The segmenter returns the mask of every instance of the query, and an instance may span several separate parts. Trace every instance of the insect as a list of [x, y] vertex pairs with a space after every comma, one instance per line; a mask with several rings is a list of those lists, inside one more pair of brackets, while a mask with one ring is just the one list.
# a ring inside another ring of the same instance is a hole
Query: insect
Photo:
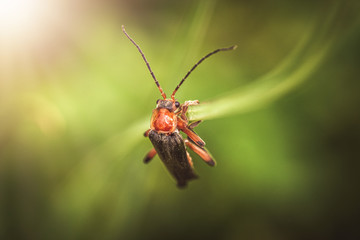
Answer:
[[[211, 52], [202, 58], [194, 65], [177, 86], [169, 99], [167, 97], [156, 78], [144, 54], [140, 48], [135, 42], [127, 33], [122, 25], [122, 30], [126, 36], [137, 48], [146, 64], [149, 71], [163, 98], [156, 101], [156, 107], [153, 111], [150, 123], [150, 128], [143, 135], [149, 138], [154, 148], [151, 149], [144, 159], [144, 162], [147, 163], [154, 158], [157, 153], [170, 173], [175, 179], [179, 188], [186, 187], [188, 181], [198, 178], [194, 170], [192, 159], [185, 147], [188, 147], [202, 158], [209, 166], [214, 166], [215, 162], [205, 148], [205, 143], [193, 130], [196, 126], [200, 124], [202, 120], [189, 123], [186, 114], [189, 106], [199, 104], [199, 100], [191, 101], [187, 101], [181, 105], [175, 98], [176, 93], [185, 80], [198, 65], [207, 58], [216, 53], [222, 51], [226, 51], [236, 49], [236, 45], [231, 47], [218, 49]], [[183, 139], [182, 135], [178, 132], [181, 131], [187, 135], [187, 139]]]

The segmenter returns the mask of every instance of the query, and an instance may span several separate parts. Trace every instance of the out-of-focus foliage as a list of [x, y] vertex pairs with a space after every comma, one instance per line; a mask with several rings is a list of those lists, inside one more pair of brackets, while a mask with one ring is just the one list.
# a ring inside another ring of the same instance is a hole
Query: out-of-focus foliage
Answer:
[[[298, 239], [346, 239], [360, 236], [357, 227], [359, 208], [360, 111], [359, 76], [360, 8], [358, 1], [232, 1], [228, 0], [176, 1], [96, 1], [50, 1], [46, 4], [38, 0], [3, 0], [0, 6], [0, 239]], [[152, 144], [141, 135], [149, 126], [150, 115], [157, 99], [161, 97], [138, 51], [121, 32], [122, 23], [144, 51], [162, 87], [169, 94], [197, 60], [215, 48], [239, 45], [235, 51], [219, 53], [202, 63], [190, 76], [177, 93], [178, 101], [198, 99], [205, 104], [191, 108], [191, 119], [207, 119], [196, 129], [219, 164], [212, 169], [191, 152], [200, 179], [190, 183], [187, 189], [179, 191], [157, 156], [147, 166], [141, 162]]]

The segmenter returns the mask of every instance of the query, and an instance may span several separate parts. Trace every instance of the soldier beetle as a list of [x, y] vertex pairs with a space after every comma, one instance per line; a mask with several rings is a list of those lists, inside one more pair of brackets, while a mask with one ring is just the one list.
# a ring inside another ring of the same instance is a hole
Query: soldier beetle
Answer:
[[[205, 148], [205, 142], [192, 130], [202, 121], [189, 122], [186, 116], [188, 106], [200, 104], [198, 100], [192, 101], [187, 101], [181, 105], [175, 98], [176, 93], [185, 80], [196, 67], [204, 60], [217, 52], [233, 50], [237, 47], [236, 45], [226, 48], [217, 49], [204, 56], [194, 65], [177, 86], [169, 99], [167, 97], [156, 78], [144, 54], [140, 48], [135, 42], [127, 33], [122, 25], [122, 30], [128, 39], [133, 43], [140, 53], [163, 98], [156, 101], [156, 107], [153, 111], [150, 123], [150, 128], [143, 135], [149, 138], [154, 148], [150, 150], [144, 159], [144, 163], [148, 163], [157, 153], [172, 176], [176, 179], [178, 188], [182, 188], [186, 186], [188, 181], [198, 178], [197, 174], [194, 171], [192, 159], [185, 147], [188, 147], [202, 158], [209, 166], [214, 166], [215, 162], [211, 156]], [[178, 131], [181, 131], [187, 135], [185, 141]]]

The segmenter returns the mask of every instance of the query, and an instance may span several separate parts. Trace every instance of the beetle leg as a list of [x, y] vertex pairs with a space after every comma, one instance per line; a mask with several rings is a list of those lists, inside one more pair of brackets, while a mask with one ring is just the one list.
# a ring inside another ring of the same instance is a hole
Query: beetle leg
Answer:
[[198, 126], [202, 121], [203, 120], [201, 120], [193, 122], [188, 125], [189, 128], [192, 129]]
[[194, 100], [192, 101], [186, 101], [181, 107], [181, 118], [182, 118], [187, 121], [186, 113], [188, 109], [188, 106], [198, 105], [199, 103], [199, 101], [198, 100]]
[[191, 128], [187, 127], [183, 129], [180, 129], [195, 143], [200, 147], [204, 147], [205, 145], [205, 143]]
[[186, 115], [187, 109], [188, 111], [188, 106], [196, 105], [200, 103], [199, 102], [198, 100], [193, 100], [195, 101], [186, 101], [181, 107], [181, 112], [179, 117], [178, 118], [178, 129], [182, 130], [192, 141], [201, 147], [205, 146], [205, 142], [192, 130], [194, 128], [201, 123], [201, 120], [199, 121], [194, 122], [188, 125], [188, 121]]
[[193, 168], [193, 162], [191, 157], [189, 153], [186, 151], [187, 157], [187, 159], [191, 167]]
[[144, 132], [144, 137], [148, 137], [149, 135], [149, 131], [150, 133], [151, 129], [148, 129], [148, 130]]
[[191, 100], [187, 101], [184, 101], [186, 102], [182, 105], [185, 106], [183, 105], [187, 106], [198, 105], [199, 104], [199, 100]]
[[202, 158], [208, 165], [213, 166], [215, 165], [215, 161], [214, 161], [209, 153], [204, 149], [198, 146], [192, 142], [187, 139], [185, 139], [185, 143], [188, 147]]
[[195, 143], [199, 146], [201, 147], [205, 146], [205, 143], [187, 124], [187, 121], [183, 119], [180, 117], [178, 117], [177, 126], [178, 129], [182, 131]]
[[153, 159], [153, 158], [157, 153], [155, 149], [153, 147], [145, 157], [143, 161], [145, 162], [143, 163], [148, 163], [149, 161]]

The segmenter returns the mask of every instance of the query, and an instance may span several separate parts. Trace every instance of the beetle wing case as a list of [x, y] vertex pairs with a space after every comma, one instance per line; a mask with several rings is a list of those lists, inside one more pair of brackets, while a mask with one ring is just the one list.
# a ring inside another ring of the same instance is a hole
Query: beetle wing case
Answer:
[[160, 158], [163, 162], [173, 177], [176, 179], [178, 187], [185, 187], [188, 181], [198, 178], [189, 162], [188, 163], [187, 155], [183, 138], [178, 132], [174, 132], [169, 135], [161, 133], [151, 130], [149, 133], [149, 138], [153, 145]]

